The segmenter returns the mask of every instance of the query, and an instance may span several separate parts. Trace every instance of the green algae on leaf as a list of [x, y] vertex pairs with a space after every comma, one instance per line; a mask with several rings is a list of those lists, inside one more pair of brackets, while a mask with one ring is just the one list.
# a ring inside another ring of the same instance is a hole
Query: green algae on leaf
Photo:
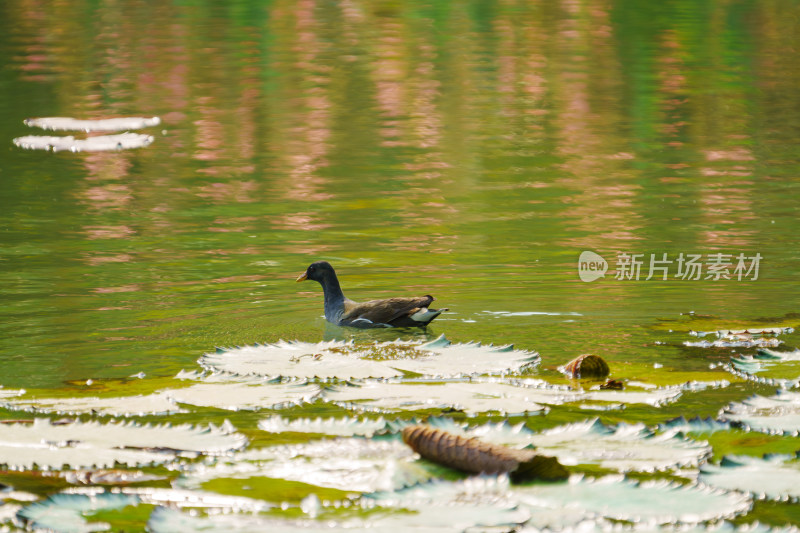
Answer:
[[0, 433], [0, 464], [5, 464], [11, 469], [57, 469], [67, 466], [74, 468], [97, 467], [111, 467], [118, 463], [134, 466], [163, 462], [173, 459], [180, 453], [198, 454], [220, 454], [243, 448], [248, 440], [229, 426], [219, 428], [212, 425], [204, 427], [186, 425], [178, 426], [157, 426], [116, 423], [76, 422], [54, 425], [48, 419], [36, 418], [32, 424], [19, 423], [6, 425]]
[[725, 456], [719, 465], [708, 464], [701, 467], [700, 481], [709, 485], [725, 489], [748, 492], [760, 499], [783, 500], [790, 499], [796, 502], [800, 497], [800, 463], [796, 456], [771, 454], [761, 458], [749, 456]]

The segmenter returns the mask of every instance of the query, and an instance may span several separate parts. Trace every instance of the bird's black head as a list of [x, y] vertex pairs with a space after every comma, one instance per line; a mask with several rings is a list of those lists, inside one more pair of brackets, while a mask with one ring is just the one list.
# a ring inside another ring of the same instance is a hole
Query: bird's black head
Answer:
[[297, 278], [297, 282], [308, 280], [314, 280], [323, 283], [323, 280], [336, 279], [335, 271], [329, 263], [325, 261], [318, 261], [311, 264], [304, 273]]

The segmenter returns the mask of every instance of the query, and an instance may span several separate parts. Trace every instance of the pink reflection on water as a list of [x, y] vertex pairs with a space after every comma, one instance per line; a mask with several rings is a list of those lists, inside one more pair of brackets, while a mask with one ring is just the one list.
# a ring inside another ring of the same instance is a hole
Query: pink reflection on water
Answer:
[[129, 254], [116, 254], [118, 255], [104, 256], [92, 256], [86, 257], [85, 261], [90, 265], [95, 266], [110, 263], [119, 263], [130, 262], [135, 258]]
[[227, 182], [218, 182], [200, 187], [200, 192], [195, 193], [197, 196], [208, 199], [217, 203], [229, 203], [233, 202], [244, 203], [251, 203], [258, 199], [255, 194], [259, 187], [255, 181], [243, 181], [231, 180]]
[[331, 224], [323, 222], [320, 215], [312, 212], [299, 212], [297, 213], [291, 213], [278, 216], [271, 218], [271, 224], [275, 229], [286, 230], [319, 231], [330, 228]]
[[110, 293], [108, 294], [114, 293], [137, 292], [141, 290], [140, 286], [136, 284], [130, 284], [132, 285], [127, 285], [112, 287], [100, 287], [93, 289], [93, 292], [100, 293]]

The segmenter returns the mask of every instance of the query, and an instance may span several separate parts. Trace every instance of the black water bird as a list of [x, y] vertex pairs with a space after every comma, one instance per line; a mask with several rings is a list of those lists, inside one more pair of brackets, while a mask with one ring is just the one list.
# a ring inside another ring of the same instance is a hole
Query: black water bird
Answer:
[[429, 295], [418, 297], [400, 297], [357, 303], [344, 296], [333, 267], [327, 261], [319, 261], [311, 264], [304, 273], [299, 276], [296, 281], [313, 280], [319, 282], [323, 287], [325, 318], [335, 325], [365, 328], [386, 327], [424, 327], [440, 314], [448, 309], [429, 309], [429, 305], [435, 300]]

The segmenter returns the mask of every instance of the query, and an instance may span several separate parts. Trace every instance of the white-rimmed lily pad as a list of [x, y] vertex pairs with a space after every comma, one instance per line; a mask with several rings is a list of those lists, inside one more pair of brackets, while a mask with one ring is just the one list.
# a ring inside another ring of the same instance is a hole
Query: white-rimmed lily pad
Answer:
[[761, 347], [755, 355], [739, 355], [731, 358], [730, 365], [727, 369], [736, 375], [755, 381], [783, 387], [792, 387], [800, 383], [800, 350], [788, 351], [779, 351]]
[[113, 151], [146, 147], [154, 141], [154, 137], [149, 135], [133, 133], [125, 133], [112, 135], [95, 136], [84, 139], [77, 139], [71, 136], [46, 136], [30, 135], [13, 139], [14, 144], [20, 148], [32, 150], [83, 152]]
[[728, 430], [732, 427], [729, 422], [716, 420], [709, 417], [704, 418], [696, 417], [687, 420], [685, 417], [681, 416], [658, 425], [660, 431], [672, 431], [684, 433], [696, 433], [705, 434]]
[[43, 117], [23, 120], [26, 126], [35, 127], [47, 130], [78, 131], [90, 132], [93, 131], [124, 131], [136, 129], [140, 129], [159, 125], [161, 122], [159, 117], [124, 117], [105, 119], [77, 119], [69, 117]]
[[795, 329], [791, 327], [763, 327], [753, 326], [748, 328], [732, 329], [726, 329], [711, 331], [697, 331], [691, 330], [689, 334], [697, 337], [714, 336], [721, 339], [726, 338], [731, 339], [744, 336], [753, 337], [778, 336], [778, 335], [792, 333]]
[[25, 394], [26, 391], [22, 389], [6, 389], [0, 386], [0, 400], [3, 400], [11, 398], [15, 398]]
[[258, 378], [242, 380], [213, 375], [206, 378], [203, 382], [189, 387], [160, 391], [178, 404], [186, 404], [230, 410], [250, 410], [282, 408], [313, 401], [320, 394], [321, 386], [303, 381], [293, 382], [285, 382], [269, 381]]
[[644, 404], [659, 407], [675, 401], [680, 397], [683, 391], [681, 387], [674, 386], [672, 387], [659, 387], [646, 390], [639, 390], [627, 389], [622, 391], [612, 390], [590, 390], [580, 399], [588, 401], [604, 402], [614, 404]]
[[304, 418], [289, 420], [278, 415], [274, 415], [258, 423], [259, 429], [272, 433], [294, 432], [341, 436], [356, 436], [371, 437], [376, 433], [386, 430], [387, 424], [383, 418], [374, 419], [345, 417], [339, 418]]
[[104, 492], [97, 494], [90, 495], [76, 494], [56, 494], [42, 501], [31, 504], [21, 509], [16, 515], [31, 528], [61, 533], [77, 533], [101, 531], [105, 531], [111, 528], [110, 524], [99, 522], [91, 522], [86, 520], [85, 515], [100, 511], [118, 510], [131, 505], [136, 505], [140, 502], [137, 497], [124, 494]]
[[363, 358], [373, 352], [368, 348], [359, 349], [351, 342], [334, 341], [315, 343], [277, 341], [277, 343], [228, 349], [218, 349], [216, 353], [204, 355], [199, 362], [203, 367], [240, 376], [291, 377], [347, 380], [373, 377], [384, 378], [401, 376], [403, 373], [382, 362]]
[[110, 467], [117, 463], [135, 466], [162, 462], [175, 458], [177, 453], [204, 454], [220, 454], [240, 449], [246, 445], [248, 439], [234, 431], [233, 427], [163, 426], [156, 426], [116, 423], [103, 424], [96, 422], [75, 422], [54, 425], [47, 419], [37, 418], [31, 424], [19, 423], [5, 425], [0, 432], [0, 463], [12, 469], [29, 469], [35, 466], [44, 469], [58, 469], [68, 465], [73, 468], [94, 467]]
[[609, 404], [620, 406], [626, 404], [640, 404], [660, 406], [675, 400], [683, 393], [681, 387], [666, 387], [647, 390], [605, 391], [577, 391], [564, 387], [551, 385], [541, 380], [506, 381], [498, 379], [479, 379], [467, 381], [438, 382], [434, 381], [366, 381], [333, 386], [323, 390], [322, 399], [348, 408], [379, 412], [390, 412], [426, 409], [457, 409], [471, 415], [490, 412], [497, 412], [509, 415], [540, 412], [545, 411], [547, 406], [583, 402], [587, 403], [586, 407], [593, 407], [595, 402], [601, 406]]
[[587, 513], [615, 520], [664, 524], [692, 524], [731, 517], [749, 511], [752, 502], [747, 495], [734, 492], [726, 492], [697, 485], [678, 485], [663, 481], [635, 482], [622, 479], [616, 476], [609, 476], [596, 480], [573, 478], [567, 483], [544, 485], [515, 486], [513, 493], [524, 503], [529, 503], [535, 506], [559, 509], [564, 513], [576, 512]]
[[789, 499], [796, 500], [800, 498], [800, 462], [796, 457], [785, 455], [769, 455], [762, 458], [747, 456], [727, 456], [717, 465], [707, 464], [702, 467], [699, 480], [709, 485], [725, 489], [749, 492], [759, 499], [784, 500]]
[[711, 341], [707, 340], [693, 341], [685, 341], [683, 344], [688, 347], [711, 348], [751, 348], [755, 347], [764, 348], [772, 348], [780, 346], [783, 342], [779, 339], [772, 337], [755, 337], [740, 336], [736, 337], [725, 337]]
[[341, 341], [313, 343], [280, 341], [276, 343], [228, 349], [218, 349], [216, 353], [204, 355], [200, 360], [201, 365], [212, 370], [232, 373], [238, 375], [278, 376], [338, 380], [397, 377], [409, 374], [419, 374], [429, 377], [448, 378], [483, 375], [502, 375], [531, 369], [540, 361], [537, 353], [515, 349], [511, 346], [496, 347], [477, 343], [453, 344], [442, 336], [436, 340], [425, 343], [401, 340], [363, 344]]
[[159, 393], [155, 394], [118, 397], [93, 397], [49, 398], [17, 400], [8, 404], [8, 408], [27, 410], [46, 413], [71, 414], [93, 413], [103, 415], [118, 416], [157, 415], [185, 412], [167, 394]]
[[379, 490], [392, 490], [429, 479], [433, 474], [417, 461], [415, 453], [398, 439], [381, 440], [352, 437], [318, 440], [300, 444], [274, 446], [240, 453], [228, 461], [219, 461], [212, 466], [194, 465], [179, 482], [183, 488], [197, 488], [207, 481], [221, 478], [246, 479], [262, 477], [284, 479], [343, 491], [368, 492]]
[[388, 516], [397, 527], [420, 528], [427, 528], [445, 531], [464, 531], [485, 528], [501, 528], [515, 529], [530, 518], [530, 513], [525, 509], [520, 507], [509, 494], [507, 478], [481, 477], [472, 477], [456, 482], [446, 482], [436, 481], [413, 486], [390, 492], [378, 492], [366, 495], [362, 499], [362, 505], [368, 509], [381, 508], [402, 510], [406, 512]]
[[501, 501], [490, 495], [473, 494], [467, 497], [442, 499], [407, 500], [407, 505], [393, 507], [394, 501], [383, 501], [376, 499], [364, 499], [362, 503], [369, 513], [340, 513], [314, 519], [311, 513], [302, 518], [286, 519], [239, 514], [195, 516], [166, 508], [158, 508], [151, 514], [147, 529], [153, 533], [194, 532], [227, 533], [231, 531], [246, 533], [259, 533], [266, 531], [273, 533], [293, 532], [366, 531], [382, 533], [396, 533], [400, 531], [423, 533], [477, 531], [504, 531], [515, 529], [529, 518], [527, 510], [518, 508], [512, 503]]
[[[505, 421], [495, 423], [489, 422], [476, 426], [472, 426], [466, 423], [460, 423], [449, 417], [444, 416], [440, 417], [427, 417], [424, 423], [452, 434], [469, 438], [477, 437], [484, 442], [519, 448], [523, 448], [530, 445], [534, 432], [527, 428], [523, 422], [513, 425]], [[415, 419], [389, 422], [387, 426], [392, 432], [401, 433], [403, 428], [409, 425], [416, 425], [421, 422]]]
[[543, 385], [539, 387], [526, 387], [493, 381], [412, 383], [367, 381], [362, 383], [336, 386], [323, 391], [322, 397], [326, 400], [349, 408], [383, 412], [428, 409], [458, 409], [470, 414], [493, 412], [516, 414], [540, 412], [545, 409], [545, 404], [558, 404], [576, 400], [579, 394], [561, 388]]
[[220, 510], [226, 512], [237, 511], [253, 513], [271, 509], [273, 505], [263, 500], [239, 496], [224, 495], [202, 490], [188, 490], [177, 488], [161, 488], [144, 487], [140, 488], [124, 488], [120, 490], [125, 494], [136, 496], [142, 503], [154, 505], [167, 505], [180, 508]]
[[724, 408], [720, 415], [721, 420], [739, 423], [747, 429], [776, 434], [788, 434], [797, 435], [800, 431], [800, 392], [796, 392], [784, 390], [778, 390], [775, 396], [769, 397], [755, 395], [741, 402], [734, 402]]
[[621, 424], [610, 429], [595, 419], [583, 422], [568, 424], [544, 431], [531, 437], [531, 444], [542, 454], [555, 456], [565, 465], [594, 464], [621, 471], [649, 471], [663, 470], [676, 467], [695, 466], [712, 453], [709, 444], [680, 437], [675, 430], [657, 434], [653, 433], [642, 424]]

